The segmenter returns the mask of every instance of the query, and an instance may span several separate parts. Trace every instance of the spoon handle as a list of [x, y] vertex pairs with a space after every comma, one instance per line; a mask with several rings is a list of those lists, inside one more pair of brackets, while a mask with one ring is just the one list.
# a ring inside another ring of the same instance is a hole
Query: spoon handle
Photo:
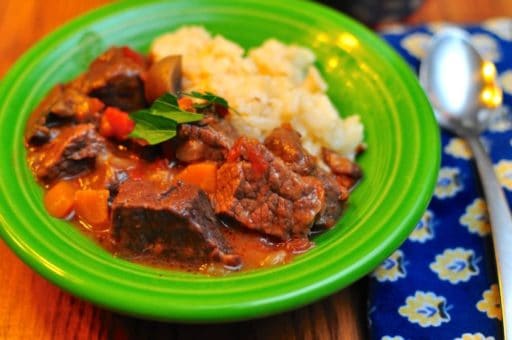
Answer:
[[508, 204], [501, 186], [496, 176], [492, 163], [483, 146], [478, 136], [469, 136], [467, 139], [473, 152], [481, 180], [489, 214], [497, 268], [500, 291], [504, 331], [505, 339], [512, 339], [512, 220]]

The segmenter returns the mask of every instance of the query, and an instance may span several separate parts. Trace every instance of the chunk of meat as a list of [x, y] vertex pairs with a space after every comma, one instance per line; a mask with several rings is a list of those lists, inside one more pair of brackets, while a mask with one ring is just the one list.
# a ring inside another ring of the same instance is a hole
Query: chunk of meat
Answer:
[[282, 126], [274, 129], [266, 138], [264, 142], [265, 146], [275, 155], [288, 164], [293, 171], [301, 175], [309, 175], [317, 168], [316, 159], [303, 148], [300, 134], [292, 128], [290, 124], [283, 124]]
[[342, 214], [345, 205], [349, 195], [349, 191], [338, 183], [336, 176], [320, 168], [317, 168], [314, 173], [314, 177], [320, 181], [325, 192], [325, 203], [315, 222], [315, 226], [323, 228], [329, 228], [335, 225], [335, 224]]
[[275, 155], [283, 160], [294, 172], [303, 176], [313, 176], [320, 182], [324, 190], [325, 196], [324, 204], [315, 221], [315, 225], [324, 228], [329, 228], [333, 226], [340, 217], [349, 193], [348, 188], [342, 186], [335, 175], [322, 169], [317, 165], [316, 160], [302, 145], [300, 134], [293, 129], [289, 124], [283, 124], [282, 126], [275, 129], [268, 135], [264, 142], [268, 149]]
[[27, 139], [27, 143], [31, 146], [41, 146], [47, 143], [52, 139], [54, 134], [51, 129], [43, 125], [35, 125]]
[[329, 149], [323, 148], [322, 151], [323, 160], [329, 167], [334, 174], [343, 176], [347, 176], [355, 180], [359, 180], [362, 176], [362, 172], [360, 167], [354, 162], [347, 158], [340, 155]]
[[74, 176], [94, 168], [96, 157], [104, 147], [104, 141], [102, 137], [97, 134], [93, 124], [79, 124], [72, 126], [66, 126], [59, 130], [58, 136], [48, 143], [36, 150], [29, 161], [34, 171], [39, 179], [45, 182], [50, 182], [59, 178], [65, 178]]
[[90, 96], [100, 99], [107, 105], [116, 107], [128, 112], [135, 111], [144, 107], [145, 105], [145, 99], [142, 92], [143, 88], [142, 80], [139, 77], [122, 75], [118, 75], [109, 79], [109, 80], [104, 87], [97, 88], [89, 92]]
[[176, 151], [176, 158], [182, 162], [189, 163], [207, 160], [220, 161], [225, 160], [229, 151], [238, 135], [233, 126], [227, 120], [216, 117], [212, 115], [209, 115], [197, 124], [184, 124], [179, 126], [178, 133], [178, 143]]
[[90, 96], [100, 99], [105, 105], [117, 107], [124, 111], [131, 112], [142, 108], [146, 106], [144, 91], [143, 75], [145, 71], [145, 62], [143, 57], [138, 58], [134, 57], [137, 53], [124, 47], [112, 47], [97, 58], [92, 62], [87, 72], [74, 82], [74, 86], [78, 87], [82, 93], [86, 93]]
[[62, 122], [66, 122], [66, 120], [70, 120], [75, 121], [87, 114], [91, 111], [89, 97], [78, 91], [78, 90], [68, 86], [59, 86], [60, 91], [58, 93], [53, 104], [48, 109], [49, 114], [46, 118], [46, 126], [51, 127], [58, 125], [63, 125]]
[[239, 256], [231, 253], [231, 249], [226, 243], [220, 231], [222, 226], [216, 217], [210, 202], [206, 194], [196, 186], [178, 182], [167, 190], [163, 192], [149, 183], [140, 181], [128, 180], [120, 185], [119, 191], [112, 204], [113, 234], [121, 247], [126, 248], [138, 253], [152, 252], [162, 256], [199, 264], [212, 260], [234, 268], [240, 266], [241, 261]]
[[292, 238], [305, 238], [309, 233], [316, 216], [323, 207], [324, 191], [320, 182], [311, 177], [302, 177], [295, 173], [280, 159], [276, 157], [262, 144], [252, 139], [241, 137], [233, 148], [228, 161], [221, 166], [217, 173], [217, 190], [214, 197], [216, 213], [237, 222], [242, 226], [282, 240], [288, 240]]
[[38, 110], [38, 115], [33, 124], [29, 124], [30, 128], [27, 134], [27, 142], [33, 146], [39, 146], [48, 142], [59, 133], [53, 129], [78, 123], [86, 123], [88, 122], [95, 123], [99, 117], [98, 111], [103, 108], [102, 103], [81, 93], [75, 88], [65, 85], [57, 85], [50, 93], [47, 99], [45, 99], [44, 104]]

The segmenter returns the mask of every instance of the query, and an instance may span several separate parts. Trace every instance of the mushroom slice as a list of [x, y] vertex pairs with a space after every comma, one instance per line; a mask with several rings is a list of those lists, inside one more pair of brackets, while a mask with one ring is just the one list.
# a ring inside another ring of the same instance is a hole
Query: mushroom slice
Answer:
[[181, 89], [182, 67], [182, 60], [181, 55], [171, 55], [157, 61], [148, 70], [145, 81], [145, 95], [148, 102], [151, 103], [163, 94], [168, 93], [176, 94]]

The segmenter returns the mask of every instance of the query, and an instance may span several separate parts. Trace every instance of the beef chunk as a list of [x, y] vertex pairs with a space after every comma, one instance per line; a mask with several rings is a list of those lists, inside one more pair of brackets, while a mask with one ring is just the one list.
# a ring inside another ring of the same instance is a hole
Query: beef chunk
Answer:
[[241, 226], [284, 240], [307, 237], [316, 216], [323, 207], [324, 191], [321, 184], [315, 179], [311, 177], [302, 177], [294, 172], [280, 159], [276, 157], [263, 145], [252, 139], [241, 137], [230, 152], [227, 162], [220, 167], [217, 174], [217, 190], [215, 194], [215, 203], [216, 213], [238, 222]]
[[180, 161], [188, 163], [206, 160], [221, 161], [225, 160], [228, 152], [238, 135], [233, 127], [227, 120], [211, 115], [209, 115], [197, 124], [184, 124], [179, 127], [178, 134], [178, 144], [176, 152], [176, 156]]
[[143, 82], [139, 77], [131, 76], [119, 75], [110, 79], [105, 86], [93, 90], [88, 94], [91, 96], [99, 99], [108, 106], [112, 106], [120, 108], [120, 109], [128, 112], [135, 111], [142, 108], [146, 105], [142, 90], [143, 90]]
[[102, 107], [102, 103], [92, 103], [98, 99], [93, 99], [81, 93], [76, 89], [70, 86], [64, 85], [57, 85], [50, 93], [42, 106], [38, 108], [38, 113], [37, 117], [33, 123], [29, 124], [30, 127], [27, 136], [28, 143], [33, 146], [40, 146], [48, 142], [59, 133], [54, 129], [78, 123], [90, 122], [94, 123], [97, 117], [94, 115], [98, 109]]
[[338, 154], [328, 149], [324, 148], [322, 151], [323, 160], [329, 167], [333, 173], [337, 175], [350, 177], [356, 181], [362, 177], [362, 172], [360, 167], [349, 159]]
[[35, 126], [28, 138], [28, 144], [32, 146], [41, 146], [49, 142], [52, 138], [52, 131], [47, 127], [43, 125], [38, 125], [36, 126]]
[[[316, 160], [308, 151], [303, 148], [300, 138], [300, 134], [294, 130], [288, 123], [282, 126], [273, 130], [267, 137], [264, 142], [268, 149], [275, 155], [282, 159], [294, 172], [303, 176], [313, 176], [319, 180], [324, 190], [325, 194], [324, 204], [315, 221], [315, 225], [324, 228], [328, 228], [333, 226], [342, 214], [343, 207], [348, 196], [349, 188], [342, 186], [338, 180], [335, 174], [325, 171], [317, 165]], [[329, 155], [333, 160], [342, 157], [336, 154], [337, 158], [333, 155]]]
[[316, 224], [320, 226], [327, 227], [334, 225], [341, 214], [344, 205], [349, 196], [349, 192], [353, 186], [362, 176], [362, 172], [359, 166], [351, 160], [325, 148], [322, 151], [323, 161], [331, 168], [332, 173], [328, 173], [320, 169], [316, 170], [316, 175], [324, 184], [326, 191], [326, 207], [324, 211], [319, 217]]
[[58, 93], [57, 91], [54, 103], [48, 108], [48, 111], [51, 116], [46, 118], [46, 126], [51, 127], [59, 125], [59, 121], [73, 121], [77, 114], [82, 114], [89, 110], [88, 103], [89, 98], [78, 90], [68, 86], [60, 85]]
[[320, 168], [317, 168], [314, 173], [314, 177], [318, 179], [321, 182], [325, 192], [325, 203], [315, 222], [315, 226], [323, 228], [329, 228], [335, 225], [335, 224], [342, 214], [346, 201], [348, 198], [348, 190], [338, 183], [336, 176]]
[[288, 164], [293, 171], [301, 175], [309, 175], [317, 168], [316, 159], [303, 148], [300, 134], [294, 130], [289, 124], [283, 124], [282, 126], [273, 130], [267, 137], [264, 142], [265, 146], [275, 155], [280, 158], [286, 163]]
[[63, 127], [52, 141], [44, 145], [35, 152], [30, 162], [38, 178], [46, 182], [50, 182], [58, 178], [71, 177], [91, 169], [95, 166], [95, 159], [104, 145], [103, 140], [96, 132], [92, 124], [79, 124], [79, 125]]
[[217, 261], [231, 267], [238, 267], [241, 261], [239, 256], [233, 254], [220, 233], [221, 226], [214, 213], [210, 202], [205, 192], [194, 186], [179, 182], [163, 192], [149, 183], [140, 181], [129, 180], [121, 184], [118, 194], [112, 203], [113, 233], [120, 246], [138, 253], [150, 252], [191, 263], [201, 264], [205, 261]]
[[127, 48], [112, 47], [92, 62], [88, 70], [75, 84], [85, 93], [100, 100], [107, 105], [116, 107], [128, 112], [137, 110], [146, 106], [146, 102], [144, 92], [144, 84], [141, 77], [145, 70], [145, 63], [142, 57], [138, 58], [134, 57], [136, 52], [131, 51]]

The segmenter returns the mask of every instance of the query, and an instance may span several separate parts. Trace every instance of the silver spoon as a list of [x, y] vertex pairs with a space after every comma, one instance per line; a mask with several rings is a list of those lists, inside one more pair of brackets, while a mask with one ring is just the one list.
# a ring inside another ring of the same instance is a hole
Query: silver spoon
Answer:
[[502, 100], [502, 92], [496, 81], [494, 64], [485, 61], [471, 43], [468, 34], [460, 29], [448, 28], [437, 34], [432, 41], [420, 67], [420, 80], [435, 110], [436, 117], [442, 127], [452, 131], [467, 141], [472, 150], [481, 180], [489, 214], [497, 267], [505, 339], [512, 339], [512, 219], [507, 201], [495, 174], [493, 166], [478, 136], [486, 127], [493, 113], [498, 110]]

